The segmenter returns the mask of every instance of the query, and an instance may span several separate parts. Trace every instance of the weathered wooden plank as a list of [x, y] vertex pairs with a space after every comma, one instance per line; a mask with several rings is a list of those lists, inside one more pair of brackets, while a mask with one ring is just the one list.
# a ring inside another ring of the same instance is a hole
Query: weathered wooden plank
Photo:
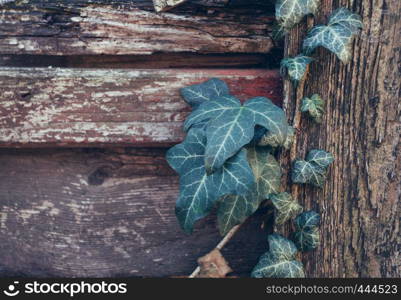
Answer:
[[[168, 276], [187, 275], [195, 268], [197, 258], [204, 255], [214, 247], [220, 238], [216, 229], [215, 218], [209, 218], [199, 223], [193, 235], [186, 235], [179, 227], [174, 215], [174, 205], [178, 190], [176, 177], [166, 163], [163, 149], [115, 149], [111, 150], [97, 149], [10, 150], [0, 149], [0, 240], [0, 269], [16, 274], [32, 276], [100, 277], [117, 276]], [[265, 234], [260, 228], [261, 214], [246, 224], [224, 250], [224, 255], [237, 274], [248, 274], [262, 252], [266, 250]]]
[[[7, 6], [0, 10], [0, 54], [26, 54], [71, 55], [103, 54], [120, 55], [133, 55], [150, 54], [158, 52], [237, 53], [266, 53], [274, 46], [269, 36], [272, 20], [271, 11], [261, 6], [257, 9], [250, 9], [246, 7], [220, 8], [207, 9], [203, 6], [191, 6], [185, 9], [161, 14], [154, 12], [151, 1], [134, 1], [129, 6], [101, 5], [78, 4], [72, 1], [33, 1], [28, 3], [24, 3]], [[108, 1], [96, 1], [104, 3]]]
[[227, 70], [212, 69], [208, 70], [195, 69], [159, 70], [118, 70], [98, 69], [94, 70], [74, 69], [21, 68], [0, 68], [0, 147], [21, 146], [83, 146], [106, 145], [161, 146], [169, 145], [179, 142], [183, 137], [182, 122], [190, 110], [179, 94], [179, 88], [192, 84], [201, 82], [211, 77], [219, 77], [228, 83], [234, 95], [244, 99], [254, 96], [265, 96], [280, 104], [281, 96], [281, 80], [276, 70], [241, 70], [237, 69]]

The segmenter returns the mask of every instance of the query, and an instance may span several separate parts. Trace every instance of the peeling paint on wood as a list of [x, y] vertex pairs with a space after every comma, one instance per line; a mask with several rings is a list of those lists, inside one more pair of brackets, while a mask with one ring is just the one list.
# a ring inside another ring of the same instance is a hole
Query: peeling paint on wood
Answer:
[[100, 5], [68, 6], [68, 0], [64, 3], [57, 2], [49, 6], [36, 4], [26, 7], [10, 7], [0, 10], [0, 54], [23, 54], [68, 55], [105, 54], [116, 55], [141, 55], [159, 52], [234, 53], [267, 53], [274, 46], [269, 36], [273, 19], [270, 13], [262, 9], [251, 11], [243, 8], [239, 10], [209, 11], [203, 11], [197, 14], [195, 9], [190, 13], [170, 13], [158, 14], [144, 9], [135, 3], [128, 9], [115, 6]]
[[[0, 240], [0, 270], [10, 270], [9, 275], [15, 273], [27, 276], [102, 277], [125, 276], [148, 276], [155, 277], [187, 275], [197, 266], [197, 258], [209, 252], [220, 239], [213, 217], [199, 222], [193, 235], [189, 236], [180, 229], [174, 214], [174, 205], [178, 191], [178, 179], [164, 159], [165, 149], [120, 149], [106, 150], [102, 149], [28, 150], [10, 150], [0, 149]], [[260, 255], [266, 250], [265, 234], [260, 228], [262, 213], [248, 222], [224, 250], [223, 254], [237, 274], [248, 274]]]
[[188, 0], [153, 0], [154, 6], [156, 11], [159, 12], [166, 11], [186, 2]]
[[107, 145], [162, 146], [178, 143], [183, 137], [182, 122], [190, 110], [179, 94], [179, 89], [188, 85], [201, 82], [212, 77], [218, 77], [228, 82], [233, 93], [243, 100], [255, 96], [265, 96], [280, 104], [281, 94], [281, 80], [276, 70], [182, 70], [117, 70], [97, 69], [93, 70], [75, 69], [19, 68], [0, 68], [0, 80], [3, 84], [0, 88], [0, 147], [21, 146], [82, 146]]

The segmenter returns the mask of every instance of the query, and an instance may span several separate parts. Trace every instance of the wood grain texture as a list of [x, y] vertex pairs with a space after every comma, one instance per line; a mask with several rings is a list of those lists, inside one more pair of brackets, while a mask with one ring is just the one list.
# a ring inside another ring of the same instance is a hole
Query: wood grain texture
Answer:
[[257, 5], [251, 9], [247, 6], [232, 6], [224, 8], [205, 6], [189, 3], [186, 8], [174, 10], [174, 14], [170, 13], [157, 14], [154, 10], [151, 1], [85, 1], [60, 1], [19, 1], [6, 6], [0, 10], [0, 54], [78, 55], [98, 54], [121, 55], [141, 55], [159, 52], [179, 53], [184, 52], [209, 53], [267, 53], [274, 45], [269, 37], [272, 21], [271, 10], [262, 5]]
[[276, 70], [203, 70], [199, 69], [171, 70], [103, 70], [30, 68], [0, 68], [0, 96], [0, 147], [21, 146], [37, 147], [48, 146], [75, 146], [112, 145], [154, 146], [158, 147], [175, 144], [183, 139], [182, 122], [190, 110], [179, 94], [179, 89], [192, 84], [202, 82], [212, 77], [217, 77], [227, 81], [233, 94], [244, 100], [254, 96], [265, 96], [280, 104], [281, 94], [281, 80]]
[[[29, 276], [98, 277], [133, 276], [157, 277], [187, 275], [197, 266], [197, 259], [212, 250], [220, 239], [213, 216], [199, 222], [193, 235], [186, 235], [179, 227], [174, 214], [174, 205], [178, 192], [178, 180], [164, 159], [165, 149], [105, 149], [0, 150], [0, 240], [0, 273]], [[223, 253], [237, 275], [248, 275], [258, 258], [266, 249], [265, 233], [259, 228], [264, 211], [260, 211], [253, 219], [246, 223], [234, 239], [228, 244]]]
[[[284, 105], [291, 120], [297, 129], [297, 142], [292, 149], [290, 157], [286, 157], [287, 163], [296, 158], [303, 158], [309, 149], [320, 148], [332, 152], [336, 160], [330, 168], [328, 180], [323, 190], [288, 183], [287, 187], [307, 208], [319, 211], [322, 217], [321, 234], [321, 245], [317, 250], [302, 256], [309, 277], [401, 277], [401, 242], [400, 219], [401, 215], [400, 198], [401, 166], [400, 135], [401, 131], [400, 84], [400, 42], [399, 42], [401, 2], [397, 0], [364, 0], [342, 1], [323, 0], [315, 23], [324, 23], [333, 10], [343, 5], [360, 14], [363, 18], [364, 29], [352, 46], [353, 60], [345, 66], [335, 56], [320, 48], [314, 56], [317, 60], [311, 65], [306, 81], [296, 89], [286, 81]], [[322, 125], [316, 125], [300, 114], [299, 109], [302, 97], [309, 96], [317, 92], [327, 101], [324, 119]], [[291, 56], [298, 54], [306, 28], [313, 26], [313, 20], [309, 19], [306, 23], [295, 28], [286, 40], [287, 54]], [[288, 233], [289, 228], [283, 228], [284, 233]]]

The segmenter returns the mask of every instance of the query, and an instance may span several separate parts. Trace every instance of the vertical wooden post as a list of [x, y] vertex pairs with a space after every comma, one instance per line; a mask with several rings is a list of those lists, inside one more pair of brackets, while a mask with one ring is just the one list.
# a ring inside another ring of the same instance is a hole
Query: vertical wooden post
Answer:
[[[283, 158], [283, 163], [289, 163], [298, 157], [303, 158], [310, 149], [319, 148], [329, 151], [334, 155], [335, 161], [329, 172], [329, 178], [323, 190], [306, 186], [291, 185], [287, 175], [287, 189], [291, 191], [307, 209], [314, 209], [320, 212], [322, 217], [321, 234], [321, 245], [317, 250], [303, 256], [308, 277], [401, 277], [400, 186], [400, 168], [401, 154], [399, 141], [401, 129], [400, 122], [400, 23], [401, 2], [397, 0], [322, 0], [318, 16], [295, 28], [286, 39], [286, 55], [292, 56], [301, 52], [301, 44], [307, 28], [315, 24], [325, 22], [332, 11], [340, 6], [344, 6], [361, 15], [364, 23], [363, 31], [353, 44], [353, 60], [346, 66], [325, 49], [319, 49], [314, 56], [316, 60], [311, 66], [305, 82], [296, 88], [286, 81], [284, 107], [291, 121], [297, 129], [297, 141], [290, 154]], [[300, 114], [299, 109], [301, 98], [316, 93], [320, 94], [326, 101], [326, 113], [322, 124], [316, 125]]]

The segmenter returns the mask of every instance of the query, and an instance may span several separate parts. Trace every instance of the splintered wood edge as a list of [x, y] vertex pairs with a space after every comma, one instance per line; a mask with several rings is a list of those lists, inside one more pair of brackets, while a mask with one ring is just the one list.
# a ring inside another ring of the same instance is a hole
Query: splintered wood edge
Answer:
[[156, 12], [162, 12], [167, 11], [184, 3], [185, 2], [187, 2], [187, 0], [153, 0], [154, 5]]
[[227, 82], [233, 94], [243, 100], [258, 96], [268, 97], [277, 104], [281, 104], [282, 82], [277, 70], [239, 69], [157, 69], [153, 70], [65, 69], [33, 68], [0, 68], [0, 80], [3, 84], [0, 88], [0, 147], [105, 146], [165, 147], [178, 143], [183, 139], [182, 122], [191, 110], [180, 95], [180, 88], [202, 82], [213, 77], [221, 78]]

